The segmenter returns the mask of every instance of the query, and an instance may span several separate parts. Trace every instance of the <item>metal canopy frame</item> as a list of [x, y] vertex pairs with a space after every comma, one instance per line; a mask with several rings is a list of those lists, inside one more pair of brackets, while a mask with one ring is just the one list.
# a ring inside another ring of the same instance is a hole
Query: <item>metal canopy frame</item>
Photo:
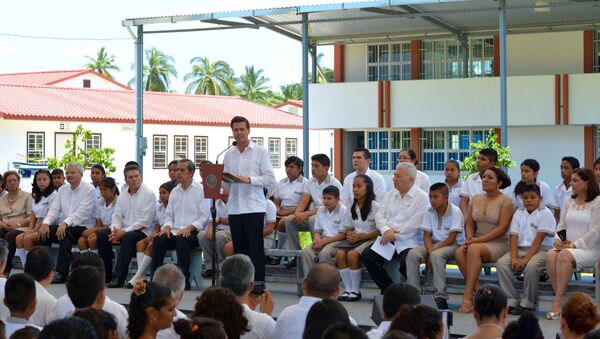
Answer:
[[[122, 23], [135, 37], [136, 115], [136, 160], [142, 167], [145, 145], [143, 134], [143, 84], [142, 80], [143, 50], [143, 35], [150, 34], [192, 32], [236, 29], [257, 29], [264, 28], [300, 42], [302, 46], [303, 130], [303, 156], [305, 160], [305, 173], [309, 173], [309, 109], [308, 100], [309, 96], [308, 75], [309, 53], [312, 57], [313, 75], [317, 72], [316, 58], [318, 45], [363, 43], [405, 39], [419, 39], [437, 37], [454, 37], [460, 42], [464, 52], [465, 76], [468, 71], [468, 37], [493, 33], [499, 33], [500, 57], [500, 99], [501, 141], [503, 146], [507, 145], [506, 34], [511, 34], [592, 29], [600, 27], [600, 0], [552, 0], [543, 6], [534, 0], [511, 0], [508, 6], [505, 0], [376, 0], [374, 1], [344, 2], [333, 4], [284, 7], [223, 12], [171, 15], [125, 19]], [[176, 28], [170, 27], [145, 31], [143, 26], [176, 24], [184, 22], [197, 22], [200, 27], [188, 28]], [[130, 29], [137, 26], [137, 36]], [[309, 34], [309, 25], [313, 28]]]

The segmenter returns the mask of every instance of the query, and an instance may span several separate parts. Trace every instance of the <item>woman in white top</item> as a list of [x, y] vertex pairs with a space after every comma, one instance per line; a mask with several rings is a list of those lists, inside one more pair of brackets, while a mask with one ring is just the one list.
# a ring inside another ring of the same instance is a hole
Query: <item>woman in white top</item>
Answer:
[[524, 187], [528, 184], [536, 184], [540, 189], [542, 200], [542, 204], [550, 209], [556, 209], [560, 207], [556, 201], [555, 196], [552, 192], [548, 184], [542, 181], [538, 180], [538, 176], [540, 168], [540, 164], [534, 159], [526, 159], [520, 164], [521, 179], [517, 184], [506, 189], [504, 193], [510, 196], [513, 200], [516, 209], [523, 208], [523, 203], [522, 198]]
[[101, 196], [97, 201], [96, 218], [96, 222], [95, 227], [86, 229], [78, 240], [78, 246], [81, 251], [88, 250], [97, 250], [97, 232], [99, 232], [110, 228], [112, 220], [112, 216], [117, 200], [119, 194], [119, 190], [113, 177], [107, 177], [102, 179], [98, 185]]
[[35, 173], [32, 185], [32, 213], [29, 225], [30, 229], [20, 234], [16, 238], [16, 245], [17, 249], [16, 253], [24, 266], [27, 253], [30, 249], [34, 247], [37, 242], [38, 236], [38, 229], [46, 215], [54, 199], [58, 197], [57, 189], [53, 186], [51, 173], [46, 170], [40, 170]]
[[372, 180], [369, 176], [362, 174], [357, 174], [353, 182], [353, 189], [354, 201], [350, 208], [348, 208], [340, 226], [340, 232], [346, 235], [345, 241], [341, 241], [336, 247], [338, 247], [336, 254], [336, 264], [343, 282], [346, 290], [338, 298], [338, 300], [347, 301], [357, 301], [361, 299], [360, 285], [361, 279], [361, 266], [360, 257], [365, 248], [369, 248], [373, 243], [379, 232], [375, 225], [375, 218], [379, 205], [375, 200], [374, 185]]
[[[415, 179], [414, 184], [415, 185], [427, 193], [428, 193], [431, 185], [428, 175], [421, 171], [417, 170], [417, 174]], [[418, 167], [419, 162], [416, 158], [416, 152], [412, 149], [405, 149], [400, 152], [399, 157], [399, 162], [409, 162]], [[389, 189], [393, 189], [393, 184], [391, 184]]]
[[464, 183], [460, 176], [460, 164], [457, 160], [451, 159], [446, 162], [444, 168], [445, 181], [443, 182], [449, 187], [449, 202], [458, 207], [460, 207], [460, 194], [462, 187], [463, 183]]
[[560, 318], [560, 311], [566, 289], [574, 268], [580, 269], [586, 267], [592, 267], [600, 257], [600, 206], [599, 187], [591, 170], [586, 168], [579, 168], [574, 170], [571, 178], [572, 196], [565, 205], [561, 215], [554, 241], [554, 248], [548, 251], [546, 260], [547, 272], [550, 278], [555, 295], [554, 301], [547, 315], [547, 319], [556, 320]]
[[497, 285], [486, 284], [477, 289], [474, 299], [474, 308], [473, 315], [478, 328], [476, 331], [464, 338], [466, 339], [498, 339], [502, 338], [508, 315], [507, 298], [504, 292]]

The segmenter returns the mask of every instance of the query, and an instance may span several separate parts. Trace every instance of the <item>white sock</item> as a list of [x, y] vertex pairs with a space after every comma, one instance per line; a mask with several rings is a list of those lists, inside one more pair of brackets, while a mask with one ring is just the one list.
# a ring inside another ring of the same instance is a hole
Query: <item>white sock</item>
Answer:
[[352, 287], [350, 273], [350, 269], [348, 268], [344, 268], [346, 269], [339, 269], [340, 276], [344, 285], [345, 290], [349, 292], [350, 292]]
[[98, 254], [98, 249], [94, 249], [96, 250], [90, 250], [88, 251], [96, 254]]
[[145, 253], [143, 252], [137, 252], [136, 254], [136, 258], [138, 266], [139, 266], [139, 265], [142, 261], [145, 255]]
[[[138, 263], [138, 269], [136, 273], [132, 279], [129, 282], [133, 284], [137, 279], [142, 278], [145, 276], [146, 269], [149, 267], [152, 262], [152, 257], [145, 255], [144, 256]], [[143, 255], [143, 252], [139, 252], [142, 253]]]
[[16, 253], [20, 259], [23, 266], [24, 267], [25, 265], [27, 253], [28, 252], [26, 249], [22, 248], [17, 248]]
[[355, 270], [349, 270], [349, 275], [351, 282], [351, 287], [352, 285], [350, 292], [360, 293], [360, 285], [362, 277], [361, 270], [362, 269], [359, 269]]

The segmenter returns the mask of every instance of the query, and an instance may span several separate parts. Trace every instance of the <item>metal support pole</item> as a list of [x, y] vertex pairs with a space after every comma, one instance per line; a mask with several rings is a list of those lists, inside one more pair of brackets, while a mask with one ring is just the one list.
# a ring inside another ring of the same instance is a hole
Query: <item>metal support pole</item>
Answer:
[[311, 78], [313, 84], [316, 84], [318, 79], [318, 72], [317, 53], [317, 47], [318, 46], [314, 45], [311, 50], [312, 50], [311, 55], [312, 53], [312, 76], [313, 74], [312, 80]]
[[463, 77], [468, 79], [469, 75], [469, 50], [468, 37], [465, 35], [459, 35], [458, 38], [459, 43], [462, 49], [463, 55]]
[[501, 128], [501, 144], [504, 148], [508, 144], [507, 129], [507, 75], [506, 52], [506, 11], [505, 4], [506, 0], [499, 0], [499, 39], [500, 49], [499, 53], [500, 63], [500, 110], [501, 118], [500, 116]]
[[[309, 49], [308, 42], [309, 38], [308, 33], [308, 14], [303, 12], [302, 17], [302, 75], [303, 105], [303, 150], [304, 172], [307, 177], [310, 172], [310, 167], [309, 136], [309, 101], [308, 72], [308, 67]], [[313, 73], [313, 78], [316, 78], [316, 74]]]
[[143, 26], [137, 26], [137, 37], [135, 41], [135, 90], [136, 130], [136, 161], [138, 164], [141, 172], [143, 172], [143, 158], [145, 146], [144, 144], [143, 129], [143, 90], [144, 92], [143, 83]]

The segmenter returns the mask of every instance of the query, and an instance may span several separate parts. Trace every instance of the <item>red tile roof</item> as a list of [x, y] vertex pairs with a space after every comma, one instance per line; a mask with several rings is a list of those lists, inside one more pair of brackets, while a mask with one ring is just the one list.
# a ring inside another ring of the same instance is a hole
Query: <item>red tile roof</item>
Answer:
[[89, 74], [102, 78], [124, 89], [130, 89], [130, 88], [107, 77], [90, 69], [80, 69], [78, 70], [70, 70], [48, 71], [35, 72], [15, 73], [10, 73], [0, 74], [0, 83], [7, 84], [34, 85], [55, 85], [78, 76]]
[[301, 108], [303, 107], [303, 101], [301, 100], [293, 100], [289, 99], [284, 102], [274, 106], [275, 108], [279, 108], [290, 105], [293, 106], [295, 106]]
[[[46, 120], [112, 122], [133, 123], [135, 118], [135, 93], [130, 90], [108, 90], [26, 85], [0, 84], [0, 118], [23, 120]], [[228, 126], [232, 117], [238, 115], [245, 116], [253, 126], [260, 127], [289, 128], [302, 128], [302, 117], [281, 111], [274, 108], [251, 102], [238, 97], [144, 92], [144, 122], [154, 124], [210, 125], [215, 126]]]

